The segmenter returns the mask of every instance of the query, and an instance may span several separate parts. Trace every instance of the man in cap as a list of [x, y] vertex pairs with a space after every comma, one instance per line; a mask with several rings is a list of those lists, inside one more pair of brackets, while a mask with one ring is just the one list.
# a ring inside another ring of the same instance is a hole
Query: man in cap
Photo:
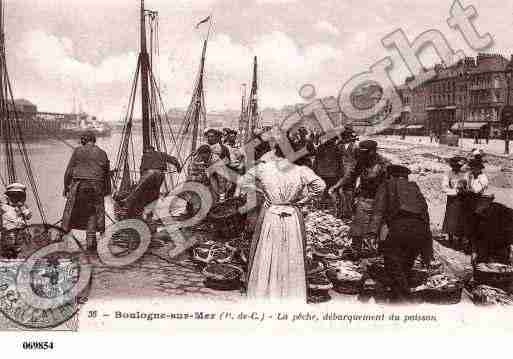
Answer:
[[[141, 212], [145, 207], [158, 199], [160, 195], [160, 189], [165, 178], [165, 173], [168, 167], [167, 164], [174, 166], [179, 173], [182, 169], [178, 159], [164, 152], [156, 151], [153, 146], [150, 146], [143, 151], [143, 155], [141, 160], [140, 171], [141, 176], [136, 187], [124, 201], [130, 215]], [[150, 214], [148, 219], [152, 219]]]
[[329, 196], [328, 189], [337, 183], [339, 179], [343, 176], [344, 170], [344, 166], [342, 152], [337, 142], [339, 139], [337, 130], [333, 130], [325, 142], [319, 144], [315, 151], [313, 170], [317, 175], [323, 179], [327, 186], [325, 192], [321, 198], [322, 204], [327, 205], [329, 202], [329, 197], [336, 199], [335, 203], [338, 203], [338, 196]]
[[64, 179], [64, 195], [67, 199], [62, 220], [62, 227], [67, 232], [73, 229], [82, 230], [86, 230], [86, 238], [89, 250], [96, 251], [96, 232], [104, 233], [105, 229], [105, 215], [104, 196], [111, 194], [110, 165], [106, 152], [99, 148], [96, 144], [96, 137], [94, 133], [87, 131], [81, 137], [81, 142], [82, 146], [75, 148], [65, 172]]
[[479, 228], [481, 228], [481, 222], [485, 211], [493, 201], [494, 197], [487, 193], [489, 182], [487, 175], [483, 172], [484, 168], [483, 160], [481, 154], [474, 154], [467, 164], [470, 170], [465, 176], [466, 182], [466, 186], [464, 190], [464, 234], [470, 245], [466, 251], [472, 251], [472, 259], [474, 262], [477, 258], [476, 248]]
[[[221, 131], [214, 129], [207, 129], [204, 133], [207, 143], [210, 147], [212, 155], [212, 162], [213, 164], [219, 161], [223, 161], [227, 165], [230, 161], [230, 152], [227, 146], [221, 143], [222, 137]], [[211, 175], [211, 189], [216, 201], [224, 201], [227, 195], [229, 188], [229, 181], [222, 175], [214, 171]], [[217, 163], [217, 166], [221, 166], [222, 164]]]
[[205, 138], [207, 143], [211, 148], [213, 154], [216, 158], [214, 160], [224, 159], [229, 158], [229, 151], [227, 147], [221, 143], [222, 135], [221, 131], [210, 128], [212, 129], [207, 129], [204, 133]]
[[[357, 156], [357, 144], [358, 138], [351, 126], [345, 126], [344, 130], [341, 135], [341, 140], [339, 144], [339, 149], [341, 154], [343, 166], [343, 173], [348, 173], [355, 164]], [[340, 200], [338, 211], [339, 216], [345, 219], [350, 219], [352, 218], [354, 194], [354, 188], [353, 186], [345, 188], [341, 187], [338, 192]]]
[[418, 186], [415, 182], [407, 180], [410, 170], [406, 167], [399, 165], [388, 165], [388, 172], [390, 177], [381, 184], [376, 195], [374, 211], [370, 225], [371, 234], [376, 237], [382, 224], [386, 223], [389, 230], [387, 238], [380, 245], [384, 255], [384, 262], [385, 270], [391, 291], [391, 301], [398, 302], [407, 300], [410, 293], [408, 281], [415, 260], [420, 254], [427, 265], [432, 261], [432, 241], [427, 203]]
[[[232, 129], [226, 128], [224, 137], [225, 139], [224, 144], [229, 151], [229, 156], [230, 160], [225, 165], [231, 170], [232, 170], [241, 175], [244, 173], [245, 162], [245, 158], [244, 151], [236, 144], [237, 136], [238, 132]], [[227, 192], [226, 194], [227, 198], [232, 198], [234, 194], [236, 189], [236, 185], [235, 181], [228, 180], [227, 187]]]
[[22, 233], [19, 231], [27, 226], [28, 221], [33, 216], [30, 210], [26, 205], [26, 186], [20, 183], [12, 183], [6, 186], [5, 197], [5, 201], [1, 202], [0, 213], [1, 213], [0, 220], [1, 235], [0, 256], [1, 257], [13, 259], [17, 257], [20, 251], [20, 242]]
[[386, 168], [390, 162], [377, 153], [377, 143], [372, 140], [366, 140], [359, 143], [357, 160], [348, 170], [344, 175], [329, 191], [333, 196], [341, 187], [345, 191], [354, 191], [356, 184], [358, 178], [360, 183], [356, 193], [354, 215], [351, 227], [350, 234], [352, 238], [352, 246], [358, 258], [361, 254], [364, 238], [367, 246], [374, 247], [374, 243], [370, 243], [369, 224], [372, 216], [375, 196], [378, 188], [385, 179], [387, 174]]

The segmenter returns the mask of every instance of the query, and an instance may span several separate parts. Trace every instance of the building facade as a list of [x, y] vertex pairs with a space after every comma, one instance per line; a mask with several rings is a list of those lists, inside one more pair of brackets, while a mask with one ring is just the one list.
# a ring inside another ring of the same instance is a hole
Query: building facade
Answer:
[[403, 110], [401, 116], [401, 124], [406, 125], [414, 124], [423, 126], [426, 134], [433, 133], [439, 135], [449, 131], [469, 136], [492, 137], [500, 136], [503, 130], [500, 121], [501, 110], [508, 102], [507, 94], [511, 98], [511, 81], [506, 74], [506, 68], [513, 58], [509, 60], [499, 54], [480, 54], [475, 58], [466, 58], [449, 67], [438, 64], [433, 68], [435, 76], [415, 87], [411, 86], [416, 77], [408, 77], [404, 84], [397, 89], [403, 102]]

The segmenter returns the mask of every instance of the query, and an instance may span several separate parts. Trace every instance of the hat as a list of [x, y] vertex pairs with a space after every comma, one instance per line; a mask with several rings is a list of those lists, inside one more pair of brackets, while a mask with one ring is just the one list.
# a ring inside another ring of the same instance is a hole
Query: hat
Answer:
[[90, 130], [85, 130], [81, 135], [81, 139], [87, 141], [94, 141], [96, 138], [96, 136], [94, 132]]
[[396, 176], [408, 176], [410, 173], [411, 175], [411, 170], [407, 167], [402, 165], [390, 164], [392, 165], [387, 166], [387, 171], [389, 175]]
[[24, 184], [18, 183], [12, 183], [8, 185], [7, 184], [5, 193], [22, 192], [26, 192], [26, 187]]
[[450, 158], [447, 161], [451, 167], [454, 166], [459, 165], [460, 167], [464, 165], [466, 163], [466, 159], [464, 157], [458, 156], [454, 156]]
[[210, 146], [206, 145], [201, 145], [197, 150], [197, 154], [206, 153], [210, 153], [212, 152]]
[[344, 132], [354, 132], [353, 127], [351, 124], [348, 124], [344, 125]]
[[479, 159], [470, 159], [472, 160], [468, 161], [468, 166], [471, 168], [475, 168], [484, 169], [483, 161]]
[[221, 132], [220, 131], [216, 129], [210, 128], [211, 129], [206, 129], [204, 132], [204, 136], [208, 136], [209, 134], [213, 134], [219, 136], [221, 135]]
[[304, 132], [302, 133], [306, 132], [307, 134], [308, 130], [307, 131], [306, 127], [302, 126], [297, 129], [298, 134], [300, 132]]
[[377, 148], [377, 142], [372, 140], [364, 140], [359, 143], [359, 150], [362, 151], [367, 151], [376, 150]]

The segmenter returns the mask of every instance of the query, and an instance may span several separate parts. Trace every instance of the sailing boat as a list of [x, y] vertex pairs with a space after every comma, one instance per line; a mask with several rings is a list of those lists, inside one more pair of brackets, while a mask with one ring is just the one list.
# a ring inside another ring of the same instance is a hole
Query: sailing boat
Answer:
[[[158, 84], [152, 69], [153, 51], [158, 48], [158, 31], [158, 12], [146, 10], [144, 6], [144, 0], [141, 0], [140, 11], [140, 48], [135, 75], [132, 84], [129, 102], [125, 118], [121, 142], [118, 150], [115, 167], [114, 184], [114, 211], [117, 219], [124, 219], [128, 215], [127, 210], [120, 202], [134, 189], [139, 177], [136, 159], [136, 153], [140, 154], [137, 158], [139, 159], [144, 151], [152, 147], [158, 151], [168, 153], [168, 146], [177, 145], [172, 128], [164, 107]], [[142, 148], [136, 148], [138, 144], [133, 138], [134, 109], [137, 98], [137, 90], [140, 81], [140, 99], [142, 123]], [[176, 174], [170, 171], [166, 171], [166, 177], [163, 185], [166, 192], [173, 188]], [[150, 32], [150, 55], [147, 49], [147, 35], [146, 22], [147, 18], [149, 20]], [[169, 138], [172, 143], [167, 143]]]
[[38, 208], [39, 219], [34, 215], [32, 219], [41, 220], [38, 224], [29, 225], [24, 219], [24, 227], [10, 230], [6, 230], [5, 223], [0, 222], [0, 226], [2, 230], [2, 240], [7, 243], [5, 236], [10, 236], [17, 249], [16, 257], [20, 258], [32, 254], [42, 246], [62, 239], [65, 233], [61, 228], [48, 224], [45, 212], [38, 189], [37, 179], [33, 171], [31, 159], [25, 142], [21, 124], [22, 120], [14, 101], [14, 96], [6, 62], [5, 25], [5, 8], [4, 1], [0, 0], [0, 136], [2, 144], [0, 176], [1, 188], [5, 189], [10, 185], [17, 183], [24, 183], [28, 189], [27, 203]]
[[[194, 83], [193, 93], [183, 121], [179, 131], [181, 135], [180, 140], [173, 149], [175, 154], [180, 158], [184, 158], [185, 163], [195, 152], [198, 147], [199, 141], [199, 136], [207, 127], [206, 112], [204, 88], [205, 66], [206, 53], [210, 32], [210, 24], [206, 39], [203, 42], [201, 57], [198, 74]], [[188, 144], [190, 145], [189, 149], [186, 148]], [[206, 20], [210, 21], [210, 16]], [[188, 143], [190, 138], [190, 144]]]
[[242, 131], [241, 137], [244, 143], [248, 142], [252, 137], [256, 130], [260, 129], [261, 125], [259, 116], [258, 101], [258, 96], [257, 62], [257, 58], [255, 55], [253, 66], [253, 76], [250, 94], [246, 111], [246, 115], [243, 120]]
[[8, 184], [18, 182], [20, 178], [17, 167], [15, 163], [15, 156], [18, 155], [21, 157], [30, 189], [33, 195], [33, 199], [38, 209], [42, 221], [46, 224], [46, 218], [38, 191], [36, 179], [33, 172], [30, 158], [23, 137], [20, 124], [20, 117], [14, 101], [13, 93], [7, 67], [6, 58], [5, 37], [4, 26], [5, 22], [4, 13], [4, 2], [0, 0], [0, 132], [3, 144], [3, 153], [2, 153], [5, 172], [1, 174], [0, 179], [5, 188]]

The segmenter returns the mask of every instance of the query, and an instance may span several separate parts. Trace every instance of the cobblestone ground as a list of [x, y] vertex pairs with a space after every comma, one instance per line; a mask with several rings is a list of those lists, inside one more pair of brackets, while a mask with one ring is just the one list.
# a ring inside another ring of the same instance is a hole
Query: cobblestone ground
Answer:
[[111, 299], [117, 297], [129, 298], [137, 297], [184, 296], [201, 298], [205, 300], [214, 299], [218, 301], [231, 301], [240, 300], [244, 295], [239, 291], [217, 291], [204, 286], [205, 277], [185, 255], [172, 260], [164, 260], [158, 252], [166, 252], [166, 245], [158, 250], [152, 249], [135, 264], [126, 267], [116, 268], [104, 265], [97, 259], [93, 259], [94, 270], [93, 275], [93, 282], [90, 297], [95, 298], [107, 297]]
[[[214, 290], [204, 286], [204, 276], [185, 255], [173, 260], [175, 264], [157, 257], [152, 253], [165, 251], [165, 247], [151, 251], [137, 263], [123, 268], [114, 268], [106, 266], [96, 259], [92, 259], [94, 267], [93, 281], [90, 298], [107, 298], [112, 299], [118, 297], [128, 298], [141, 297], [154, 297], [166, 296], [179, 298], [184, 297], [203, 300], [209, 300], [233, 302], [238, 302], [245, 299], [245, 294], [240, 291], [226, 291]], [[347, 302], [356, 302], [356, 297], [331, 292], [332, 299]]]
[[[244, 301], [245, 295], [239, 291], [221, 291], [210, 289], [204, 286], [204, 276], [185, 255], [171, 260], [168, 259], [169, 243], [161, 247], [154, 247], [137, 263], [127, 267], [119, 268], [112, 268], [104, 265], [98, 259], [93, 259], [94, 269], [94, 279], [90, 298], [141, 297], [157, 297], [162, 296], [196, 298], [219, 301]], [[461, 149], [442, 146], [433, 147], [426, 144], [411, 144], [377, 137], [382, 153], [393, 161], [407, 164], [421, 161], [441, 164], [441, 159], [462, 153]], [[417, 180], [428, 200], [432, 224], [432, 230], [436, 233], [440, 229], [445, 206], [445, 199], [441, 192], [441, 173], [428, 173], [412, 177]], [[454, 267], [460, 271], [468, 269], [470, 263], [469, 256], [445, 247], [439, 243], [435, 243], [435, 252]], [[489, 174], [495, 173], [501, 168], [512, 165], [512, 161], [504, 158], [488, 158], [487, 169]], [[513, 191], [509, 188], [501, 188], [492, 186], [491, 190], [505, 202], [513, 206]], [[333, 301], [355, 302], [357, 297], [344, 295], [330, 291]]]
[[[394, 162], [409, 165], [421, 163], [434, 164], [446, 163], [442, 159], [457, 155], [467, 155], [468, 152], [460, 148], [441, 145], [433, 146], [427, 143], [407, 143], [381, 137], [374, 138], [379, 144], [382, 153]], [[504, 172], [504, 169], [510, 169], [513, 165], [513, 159], [497, 156], [485, 152], [485, 172], [490, 180], [489, 193], [494, 195], [496, 201], [513, 208], [513, 180], [511, 172]], [[415, 174], [411, 176], [419, 185], [428, 202], [432, 232], [436, 238], [441, 239], [440, 234], [445, 211], [446, 198], [441, 189], [442, 173], [425, 172], [420, 174]], [[470, 256], [447, 247], [445, 242], [439, 240], [434, 243], [435, 254], [440, 258], [450, 272], [463, 279], [467, 279], [472, 276], [472, 270]], [[448, 166], [444, 164], [444, 170], [449, 170]]]
[[[92, 256], [93, 272], [93, 282], [89, 297], [93, 299], [140, 298], [157, 298], [161, 297], [180, 298], [196, 298], [204, 300], [236, 302], [245, 300], [245, 295], [239, 291], [223, 291], [215, 290], [205, 287], [204, 283], [205, 279], [201, 272], [188, 258], [187, 254], [171, 259], [167, 256], [173, 244], [162, 242], [160, 246], [152, 245], [147, 253], [136, 263], [126, 267], [116, 268], [103, 264], [98, 258]], [[440, 163], [440, 158], [462, 153], [458, 148], [433, 147], [428, 145], [407, 144], [396, 141], [377, 138], [381, 152], [395, 162], [405, 163], [423, 161]], [[433, 227], [435, 232], [440, 226], [445, 206], [445, 199], [441, 192], [441, 173], [427, 173], [415, 177], [428, 200]], [[445, 247], [439, 243], [435, 243], [435, 251], [460, 273], [468, 270], [470, 265], [469, 257], [460, 252]], [[489, 157], [486, 169], [489, 173], [493, 173], [504, 167], [511, 167], [513, 161], [507, 159]], [[513, 207], [513, 189], [492, 185], [490, 190], [508, 204]], [[329, 291], [333, 301], [355, 302], [357, 297], [344, 295]], [[0, 328], [7, 328], [13, 326], [5, 323], [5, 319], [0, 315]], [[200, 236], [210, 236], [203, 232]]]

